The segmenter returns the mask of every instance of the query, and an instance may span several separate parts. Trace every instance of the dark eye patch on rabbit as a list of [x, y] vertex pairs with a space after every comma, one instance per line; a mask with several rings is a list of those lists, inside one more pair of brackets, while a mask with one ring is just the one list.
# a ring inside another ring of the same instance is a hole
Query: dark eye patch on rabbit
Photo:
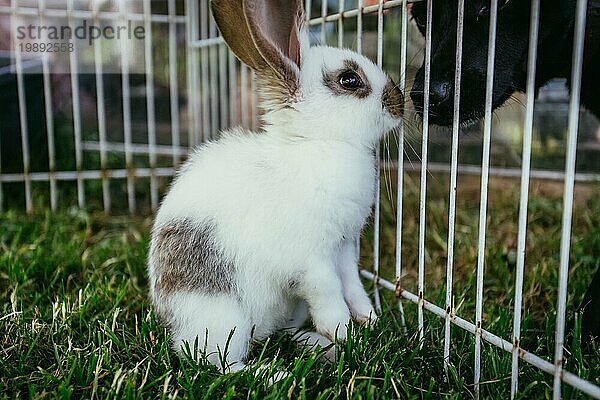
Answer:
[[323, 83], [333, 94], [338, 96], [345, 95], [349, 95], [359, 99], [363, 99], [367, 97], [372, 93], [372, 89], [368, 80], [362, 68], [353, 60], [345, 60], [343, 69], [333, 71], [323, 71]]
[[230, 293], [234, 288], [235, 265], [227, 260], [215, 244], [214, 227], [210, 223], [199, 225], [186, 220], [172, 222], [153, 233], [154, 245], [151, 250], [151, 257], [154, 261], [155, 272], [157, 279], [155, 286], [158, 296], [165, 296], [178, 291], [197, 291], [208, 294], [221, 293]]

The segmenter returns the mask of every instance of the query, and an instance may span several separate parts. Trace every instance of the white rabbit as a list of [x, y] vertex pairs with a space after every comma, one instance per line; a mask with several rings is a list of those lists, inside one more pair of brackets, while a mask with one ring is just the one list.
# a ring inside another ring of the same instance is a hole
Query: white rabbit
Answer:
[[302, 0], [212, 0], [212, 10], [223, 37], [233, 52], [256, 72], [264, 123], [264, 131], [251, 132], [239, 128], [224, 132], [219, 140], [201, 145], [181, 169], [156, 215], [149, 255], [149, 272], [151, 295], [157, 315], [171, 329], [174, 348], [179, 351], [186, 343], [197, 355], [205, 351], [210, 362], [227, 372], [242, 369], [252, 340], [265, 338], [276, 330], [300, 328], [310, 313], [317, 332], [303, 332], [296, 337], [311, 344], [328, 345], [333, 339], [344, 340], [351, 318], [363, 324], [377, 318], [359, 277], [355, 244], [373, 204], [376, 172], [374, 150], [382, 136], [400, 123], [403, 110], [403, 95], [390, 78], [368, 59], [352, 51], [321, 46], [310, 47], [307, 32], [303, 27]]

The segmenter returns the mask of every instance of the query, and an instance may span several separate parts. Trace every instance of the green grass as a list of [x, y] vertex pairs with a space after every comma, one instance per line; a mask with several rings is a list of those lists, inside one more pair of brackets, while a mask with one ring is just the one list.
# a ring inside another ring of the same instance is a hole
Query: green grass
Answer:
[[[451, 362], [448, 376], [444, 372], [442, 354], [443, 322], [435, 316], [426, 315], [425, 341], [420, 349], [416, 335], [416, 306], [404, 302], [409, 335], [403, 335], [393, 295], [383, 295], [384, 312], [376, 328], [359, 330], [346, 344], [338, 348], [336, 362], [324, 363], [317, 352], [308, 352], [296, 346], [286, 334], [276, 334], [265, 343], [256, 343], [250, 358], [271, 367], [257, 378], [252, 371], [223, 376], [212, 366], [176, 355], [170, 348], [168, 334], [157, 322], [149, 304], [145, 266], [151, 219], [111, 217], [67, 209], [55, 214], [40, 209], [31, 217], [13, 210], [0, 215], [0, 398], [163, 398], [176, 396], [207, 399], [224, 398], [282, 399], [287, 398], [325, 399], [336, 398], [366, 399], [377, 398], [473, 398], [473, 337], [457, 328], [452, 329]], [[531, 191], [527, 262], [524, 296], [523, 347], [543, 356], [552, 355], [561, 208], [560, 185], [533, 183]], [[506, 338], [511, 338], [518, 189], [518, 182], [492, 179], [486, 259], [484, 327]], [[569, 305], [579, 304], [590, 278], [600, 263], [600, 206], [597, 186], [577, 187], [569, 291]], [[477, 179], [461, 178], [459, 185], [454, 307], [460, 315], [472, 320], [474, 305], [478, 196]], [[447, 176], [432, 174], [427, 213], [427, 298], [443, 305], [445, 279], [447, 220]], [[406, 175], [403, 242], [404, 287], [413, 290], [416, 282], [418, 215], [418, 178]], [[510, 355], [484, 343], [482, 398], [505, 398], [509, 397]], [[600, 385], [600, 350], [582, 349], [577, 338], [577, 316], [570, 307], [566, 368]], [[393, 279], [395, 227], [394, 198], [383, 194], [381, 258], [384, 277]], [[522, 363], [520, 370], [520, 398], [545, 398], [551, 395], [552, 377]], [[372, 229], [364, 234], [361, 263], [366, 267], [371, 263]], [[287, 369], [294, 377], [268, 387], [267, 376], [277, 369]], [[585, 398], [580, 392], [565, 388], [564, 398]]]

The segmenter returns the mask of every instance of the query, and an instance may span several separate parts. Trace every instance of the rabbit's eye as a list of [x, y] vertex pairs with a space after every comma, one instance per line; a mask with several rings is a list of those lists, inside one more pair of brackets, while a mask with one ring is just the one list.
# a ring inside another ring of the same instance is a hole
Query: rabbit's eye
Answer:
[[347, 71], [342, 73], [339, 77], [339, 83], [343, 88], [347, 90], [352, 91], [362, 88], [364, 85], [361, 79], [358, 74], [353, 71]]

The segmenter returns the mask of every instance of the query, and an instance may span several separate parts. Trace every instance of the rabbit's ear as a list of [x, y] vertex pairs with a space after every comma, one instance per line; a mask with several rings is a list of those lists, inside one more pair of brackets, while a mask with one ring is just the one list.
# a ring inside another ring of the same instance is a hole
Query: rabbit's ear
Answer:
[[256, 71], [261, 77], [266, 79], [271, 91], [270, 95], [275, 95], [274, 91], [283, 91], [284, 100], [288, 100], [294, 94], [298, 87], [299, 71], [301, 64], [301, 50], [308, 45], [304, 43], [306, 35], [301, 32], [304, 15], [302, 5], [302, 0], [212, 0], [211, 4], [214, 17], [224, 39], [239, 59]]

